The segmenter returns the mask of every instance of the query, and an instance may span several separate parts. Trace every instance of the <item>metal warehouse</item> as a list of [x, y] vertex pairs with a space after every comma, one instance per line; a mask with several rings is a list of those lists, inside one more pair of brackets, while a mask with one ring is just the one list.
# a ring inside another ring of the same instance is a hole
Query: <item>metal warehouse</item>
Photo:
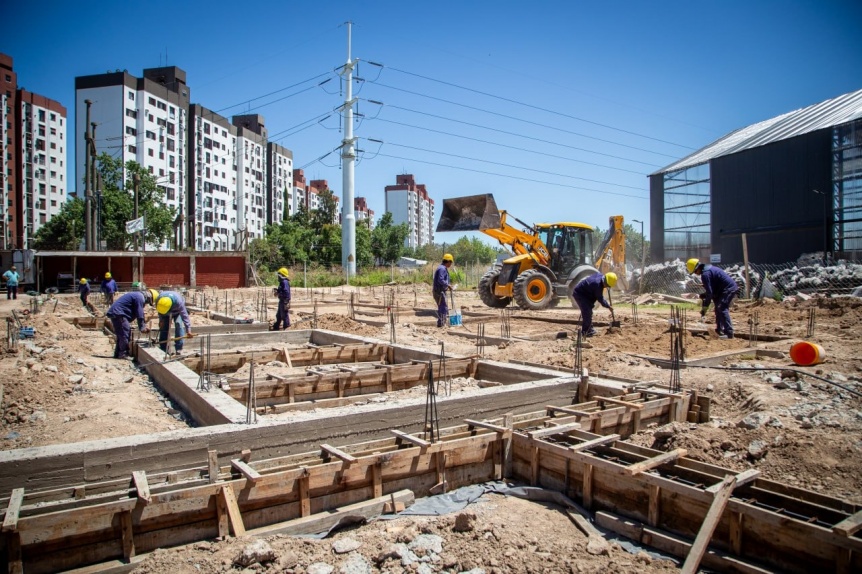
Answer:
[[696, 257], [717, 262], [731, 263], [743, 261], [743, 233], [746, 238], [749, 259], [763, 263], [781, 263], [795, 260], [803, 253], [826, 251], [835, 259], [862, 260], [862, 89], [739, 129], [682, 159], [650, 175], [652, 257], [656, 260]]

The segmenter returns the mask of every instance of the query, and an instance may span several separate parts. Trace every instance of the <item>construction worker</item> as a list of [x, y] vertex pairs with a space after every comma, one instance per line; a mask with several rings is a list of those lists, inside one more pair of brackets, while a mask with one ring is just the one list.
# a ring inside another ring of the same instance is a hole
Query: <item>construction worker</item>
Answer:
[[603, 292], [605, 288], [611, 289], [617, 284], [617, 274], [610, 272], [606, 274], [596, 273], [585, 278], [578, 282], [573, 291], [572, 295], [579, 307], [581, 314], [582, 332], [585, 337], [591, 337], [597, 334], [595, 330], [592, 326], [592, 316], [594, 304], [598, 302], [604, 307], [612, 311], [612, 306], [603, 298]]
[[175, 324], [174, 335], [174, 348], [177, 353], [181, 353], [184, 345], [184, 337], [192, 337], [190, 317], [186, 307], [184, 299], [181, 294], [171, 291], [163, 291], [157, 294], [156, 307], [159, 317], [159, 347], [163, 352], [167, 352], [169, 328], [172, 320]]
[[109, 308], [106, 315], [112, 322], [116, 339], [114, 358], [119, 359], [129, 359], [129, 343], [131, 336], [131, 328], [130, 321], [137, 320], [138, 328], [141, 333], [150, 332], [144, 323], [144, 305], [153, 305], [154, 299], [153, 291], [147, 292], [129, 292], [119, 297]]
[[18, 284], [20, 280], [20, 276], [17, 272], [17, 267], [13, 265], [4, 273], [2, 277], [6, 281], [7, 299], [17, 299]]
[[90, 286], [86, 278], [81, 278], [79, 282], [79, 292], [80, 298], [84, 307], [89, 307], [88, 302], [88, 297], [91, 291]]
[[687, 261], [686, 266], [688, 272], [700, 276], [705, 293], [701, 295], [702, 305], [700, 315], [704, 317], [711, 302], [714, 302], [714, 310], [716, 322], [716, 331], [720, 339], [731, 339], [735, 336], [729, 310], [733, 298], [738, 294], [739, 288], [736, 282], [724, 271], [711, 265], [702, 263], [696, 258], [692, 258]]
[[283, 267], [276, 272], [279, 280], [279, 285], [276, 291], [278, 298], [278, 306], [275, 321], [272, 328], [273, 331], [278, 331], [283, 324], [283, 329], [290, 327], [289, 308], [291, 297], [291, 291], [289, 277], [289, 272], [287, 268]]
[[117, 285], [110, 272], [106, 272], [104, 276], [104, 280], [102, 281], [100, 290], [104, 295], [106, 304], [110, 306], [114, 301], [114, 297], [117, 290]]
[[454, 263], [454, 259], [451, 254], [447, 253], [443, 257], [441, 263], [435, 271], [433, 278], [432, 294], [437, 307], [437, 327], [443, 327], [446, 323], [448, 315], [448, 307], [446, 297], [446, 291], [452, 291], [450, 280], [449, 270]]

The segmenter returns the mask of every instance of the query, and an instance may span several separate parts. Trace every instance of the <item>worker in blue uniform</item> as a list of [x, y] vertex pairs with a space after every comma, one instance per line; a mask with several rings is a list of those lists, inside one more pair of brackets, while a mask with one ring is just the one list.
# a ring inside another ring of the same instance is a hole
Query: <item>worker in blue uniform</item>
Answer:
[[686, 265], [688, 272], [700, 276], [705, 291], [702, 297], [701, 317], [704, 317], [711, 302], [714, 302], [714, 309], [716, 321], [716, 331], [720, 339], [731, 339], [735, 336], [729, 310], [733, 298], [738, 294], [739, 288], [736, 282], [725, 272], [717, 267], [702, 263], [696, 258], [692, 258], [687, 261]]
[[79, 284], [79, 292], [80, 298], [84, 307], [88, 307], [88, 299], [91, 289], [89, 283], [86, 278], [81, 278]]
[[129, 359], [129, 343], [131, 336], [131, 328], [130, 321], [137, 320], [138, 328], [141, 333], [146, 333], [150, 330], [144, 325], [144, 305], [153, 305], [154, 298], [152, 290], [145, 292], [130, 292], [121, 296], [111, 305], [106, 314], [113, 324], [116, 340], [114, 358], [121, 359]]
[[581, 312], [581, 327], [584, 337], [591, 337], [597, 334], [592, 325], [593, 308], [596, 302], [600, 303], [605, 308], [612, 310], [611, 305], [604, 299], [603, 294], [605, 288], [613, 288], [617, 282], [617, 277], [615, 273], [610, 272], [606, 274], [596, 273], [591, 275], [578, 282], [573, 291], [572, 295]]
[[274, 331], [280, 330], [280, 328], [286, 329], [290, 326], [289, 309], [291, 298], [291, 291], [289, 277], [289, 272], [287, 268], [281, 267], [277, 272], [279, 283], [276, 293], [278, 297], [278, 306], [274, 324], [271, 329]]
[[179, 293], [172, 291], [163, 291], [157, 294], [156, 307], [159, 317], [159, 347], [163, 352], [167, 352], [170, 324], [174, 322], [174, 348], [177, 353], [182, 352], [185, 337], [192, 337], [190, 317], [186, 307], [184, 297]]
[[450, 281], [449, 270], [455, 261], [451, 254], [447, 253], [443, 256], [441, 263], [435, 271], [433, 278], [432, 294], [437, 307], [437, 327], [443, 327], [446, 323], [448, 315], [448, 309], [446, 293], [453, 290]]
[[114, 301], [114, 297], [117, 291], [117, 285], [110, 272], [106, 272], [104, 276], [104, 280], [102, 281], [100, 290], [104, 295], [106, 304], [110, 306]]

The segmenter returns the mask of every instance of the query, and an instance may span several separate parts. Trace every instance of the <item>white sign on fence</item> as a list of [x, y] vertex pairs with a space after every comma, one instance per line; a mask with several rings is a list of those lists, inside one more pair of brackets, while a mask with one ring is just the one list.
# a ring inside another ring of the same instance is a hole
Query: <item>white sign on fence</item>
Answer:
[[138, 232], [143, 232], [144, 228], [144, 218], [143, 216], [136, 219], [126, 222], [126, 233], [132, 234]]
[[718, 254], [710, 254], [710, 263], [712, 264], [721, 263], [721, 255], [720, 253]]

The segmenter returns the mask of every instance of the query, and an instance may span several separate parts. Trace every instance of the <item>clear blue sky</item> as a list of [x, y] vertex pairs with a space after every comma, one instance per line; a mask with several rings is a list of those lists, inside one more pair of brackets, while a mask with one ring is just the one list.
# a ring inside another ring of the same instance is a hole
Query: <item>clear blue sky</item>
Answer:
[[[366, 80], [354, 89], [364, 117], [355, 130], [363, 155], [356, 168], [356, 196], [365, 196], [379, 218], [384, 208], [383, 188], [401, 173], [413, 173], [436, 201], [438, 216], [443, 197], [494, 192], [498, 205], [528, 222], [574, 220], [606, 227], [609, 214], [648, 221], [648, 174], [740, 127], [862, 88], [862, 3], [857, 0], [783, 0], [558, 2], [391, 1], [189, 2], [105, 0], [77, 2], [4, 2], [0, 14], [4, 23], [0, 51], [12, 55], [20, 86], [65, 104], [73, 128], [74, 77], [124, 68], [138, 77], [144, 68], [168, 64], [185, 69], [193, 101], [214, 110], [226, 115], [251, 111], [264, 115], [271, 136], [294, 153], [295, 167], [304, 167], [308, 178], [328, 180], [333, 191], [342, 194], [342, 174], [337, 153], [315, 161], [341, 144], [339, 115], [316, 122], [343, 102], [337, 76], [331, 72], [346, 61], [346, 20], [353, 21], [353, 57], [361, 60], [357, 74]], [[455, 239], [441, 233], [437, 242]]]

